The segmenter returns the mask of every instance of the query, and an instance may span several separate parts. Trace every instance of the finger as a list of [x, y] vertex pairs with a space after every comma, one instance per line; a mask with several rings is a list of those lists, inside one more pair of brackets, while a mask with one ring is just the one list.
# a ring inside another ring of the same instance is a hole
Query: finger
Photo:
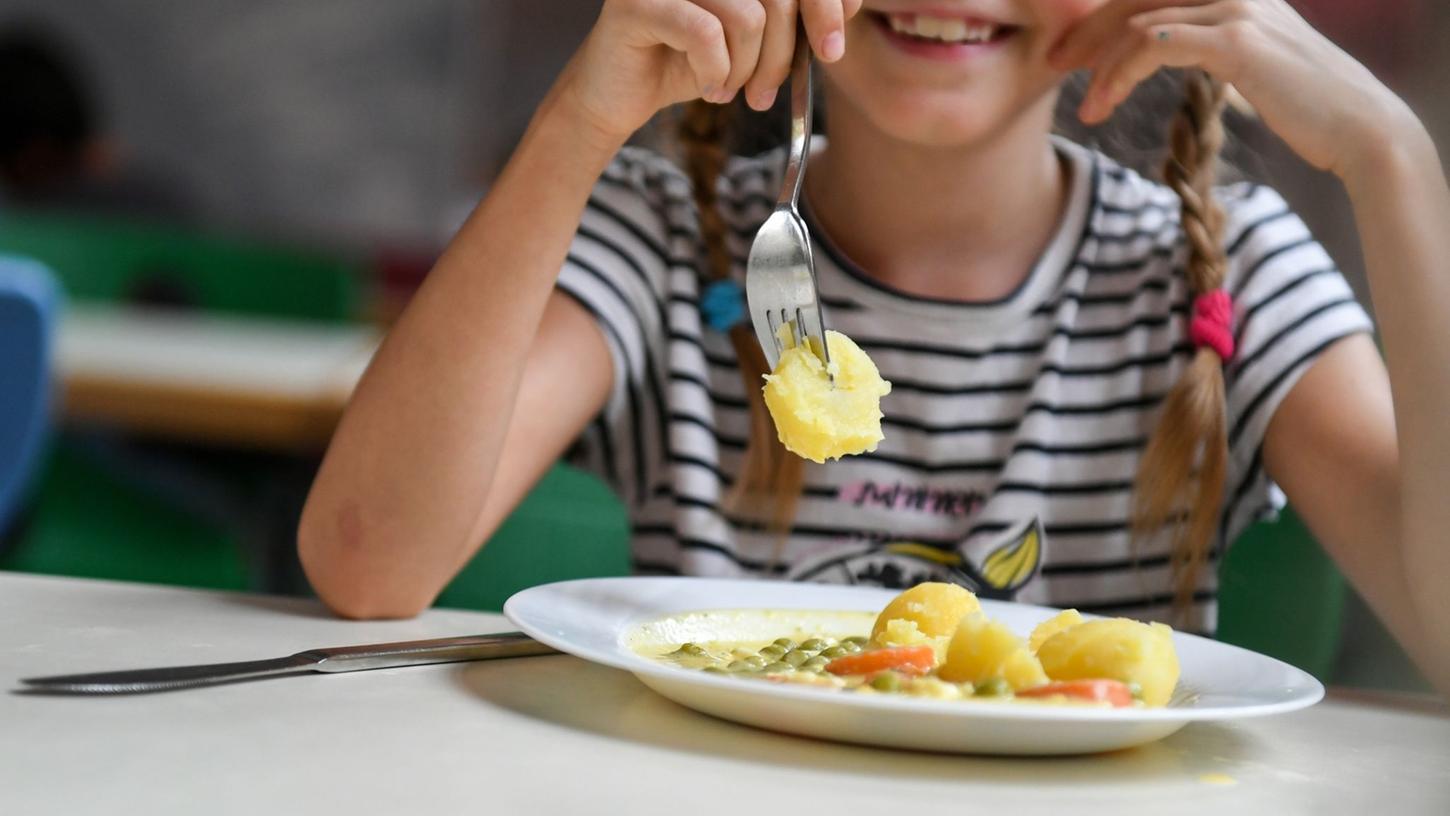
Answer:
[[796, 42], [797, 14], [796, 0], [761, 0], [766, 14], [766, 22], [759, 59], [754, 74], [745, 86], [746, 98], [751, 107], [761, 111], [769, 109], [775, 100], [779, 89], [788, 77]]
[[1128, 20], [1140, 14], [1164, 8], [1207, 5], [1217, 0], [1112, 0], [1090, 14], [1070, 29], [1048, 54], [1049, 64], [1060, 71], [1087, 66], [1120, 34]]
[[816, 55], [824, 62], [830, 63], [839, 60], [845, 51], [844, 14], [845, 10], [843, 0], [800, 0], [800, 11], [809, 40]]
[[754, 73], [760, 53], [766, 18], [765, 10], [759, 0], [693, 0], [717, 18], [723, 27], [730, 60], [730, 69], [723, 89], [730, 99], [742, 88]]
[[1134, 54], [1142, 50], [1145, 45], [1136, 34], [1132, 37], [1121, 37], [1104, 52], [1097, 55], [1091, 65], [1091, 79], [1084, 93], [1079, 110], [1079, 117], [1084, 123], [1094, 124], [1108, 117], [1108, 111], [1104, 110], [1105, 90], [1108, 86], [1109, 77], [1114, 76], [1117, 66]]
[[723, 27], [717, 17], [696, 4], [682, 0], [656, 0], [642, 5], [638, 21], [648, 36], [685, 55], [695, 81], [697, 94], [709, 101], [716, 102], [728, 101], [724, 88], [730, 72], [730, 57]]
[[1233, 59], [1223, 40], [1223, 26], [1171, 23], [1148, 27], [1145, 41], [1135, 48], [1127, 50], [1113, 65], [1103, 65], [1089, 90], [1079, 115], [1085, 123], [1093, 124], [1104, 120], [1129, 97], [1135, 88], [1162, 67], [1199, 67], [1227, 82], [1232, 80], [1226, 75]]

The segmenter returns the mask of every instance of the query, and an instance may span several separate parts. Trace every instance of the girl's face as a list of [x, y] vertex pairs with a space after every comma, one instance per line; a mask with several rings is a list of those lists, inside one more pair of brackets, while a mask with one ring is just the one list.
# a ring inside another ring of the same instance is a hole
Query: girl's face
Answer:
[[1028, 111], [1051, 105], [1062, 74], [1047, 65], [1047, 52], [1072, 25], [1107, 0], [866, 0], [861, 12], [848, 24], [846, 56], [837, 63], [824, 67], [837, 104], [849, 104], [881, 131], [905, 142], [934, 147], [963, 147], [1000, 132]]

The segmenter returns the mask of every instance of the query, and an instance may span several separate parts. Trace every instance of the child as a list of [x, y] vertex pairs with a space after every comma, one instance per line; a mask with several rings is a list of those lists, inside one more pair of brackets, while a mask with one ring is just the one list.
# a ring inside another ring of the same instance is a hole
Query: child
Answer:
[[[571, 445], [620, 492], [632, 511], [638, 571], [907, 584], [928, 578], [955, 580], [991, 596], [1214, 627], [1214, 559], [1251, 521], [1276, 505], [1278, 484], [1355, 583], [1443, 689], [1450, 674], [1448, 504], [1436, 494], [1450, 479], [1450, 430], [1439, 418], [1450, 397], [1449, 193], [1430, 137], [1401, 101], [1277, 0], [607, 0], [595, 28], [550, 93], [493, 191], [461, 230], [377, 356], [343, 420], [312, 490], [299, 532], [300, 556], [319, 595], [347, 617], [407, 616], [424, 609], [542, 473]], [[812, 229], [827, 324], [859, 342], [893, 384], [877, 451], [817, 466], [782, 451], [760, 401], [763, 358], [738, 301], [744, 255], [779, 191], [781, 153], [727, 161], [716, 140], [733, 97], [766, 110], [787, 74], [799, 17], [819, 61], [831, 126], [808, 169], [803, 207]], [[1387, 378], [1364, 315], [1330, 260], [1275, 193], [1254, 185], [1212, 187], [1228, 83], [1303, 158], [1343, 179], [1356, 207], [1389, 364]], [[1049, 133], [1058, 84], [1070, 69], [1091, 71], [1082, 119], [1105, 120], [1140, 82], [1163, 66], [1190, 69], [1161, 185]], [[684, 101], [684, 168], [621, 145], [659, 109]]]

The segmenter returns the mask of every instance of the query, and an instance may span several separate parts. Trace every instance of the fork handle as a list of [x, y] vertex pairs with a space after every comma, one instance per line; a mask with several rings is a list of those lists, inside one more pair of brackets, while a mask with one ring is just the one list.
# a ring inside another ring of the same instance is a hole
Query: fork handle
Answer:
[[803, 182], [805, 168], [809, 155], [813, 118], [813, 87], [810, 43], [802, 26], [798, 35], [791, 72], [791, 126], [790, 145], [784, 181], [777, 207], [796, 211]]

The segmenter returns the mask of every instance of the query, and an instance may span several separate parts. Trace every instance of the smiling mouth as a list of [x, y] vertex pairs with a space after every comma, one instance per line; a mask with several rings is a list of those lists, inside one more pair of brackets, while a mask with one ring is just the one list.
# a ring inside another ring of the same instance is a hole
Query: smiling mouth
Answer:
[[1017, 31], [1017, 27], [983, 20], [960, 17], [941, 17], [925, 14], [868, 12], [878, 25], [897, 37], [925, 45], [965, 46], [993, 44], [1007, 38]]

